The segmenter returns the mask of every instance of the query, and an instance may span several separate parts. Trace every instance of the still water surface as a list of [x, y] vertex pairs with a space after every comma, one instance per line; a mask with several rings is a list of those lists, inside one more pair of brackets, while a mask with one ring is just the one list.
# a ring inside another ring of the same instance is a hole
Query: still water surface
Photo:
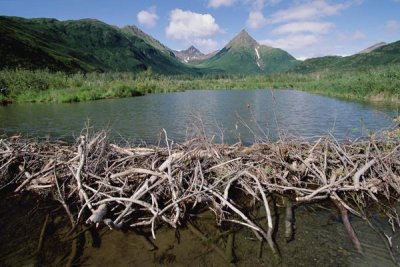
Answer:
[[177, 93], [155, 94], [132, 98], [105, 100], [72, 104], [18, 104], [0, 108], [0, 134], [9, 134], [21, 133], [26, 136], [51, 138], [69, 140], [78, 135], [88, 120], [95, 129], [109, 129], [113, 138], [123, 138], [130, 141], [143, 140], [150, 143], [156, 142], [162, 129], [165, 128], [170, 138], [179, 141], [184, 141], [188, 134], [188, 129], [193, 131], [193, 125], [202, 126], [207, 134], [215, 137], [218, 142], [236, 142], [240, 140], [247, 144], [254, 142], [254, 135], [275, 140], [280, 132], [300, 137], [310, 137], [318, 135], [325, 135], [330, 131], [339, 139], [355, 138], [391, 125], [392, 119], [399, 112], [392, 108], [372, 106], [368, 104], [350, 102], [293, 90], [194, 90]]
[[[9, 134], [21, 133], [25, 135], [70, 140], [80, 133], [87, 119], [95, 129], [109, 128], [114, 138], [155, 142], [163, 127], [167, 130], [169, 137], [178, 141], [184, 141], [188, 129], [193, 129], [193, 124], [203, 125], [207, 134], [221, 136], [222, 129], [225, 142], [235, 142], [239, 140], [250, 144], [254, 139], [253, 131], [260, 136], [267, 136], [273, 139], [278, 138], [277, 129], [296, 136], [307, 137], [327, 134], [330, 130], [339, 139], [354, 138], [391, 125], [392, 119], [399, 112], [395, 109], [345, 101], [291, 90], [258, 90], [216, 91], [201, 90], [179, 93], [157, 94], [141, 97], [72, 104], [25, 104], [0, 107], [0, 134]], [[392, 235], [394, 259], [391, 258], [383, 238], [363, 221], [355, 217], [351, 218], [363, 246], [364, 255], [359, 255], [354, 251], [336, 211], [320, 206], [310, 208], [300, 207], [296, 210], [296, 239], [288, 244], [284, 241], [282, 216], [274, 215], [280, 228], [276, 238], [282, 254], [282, 266], [396, 266], [400, 261], [399, 243], [400, 235], [391, 233], [390, 224], [376, 216], [374, 223], [382, 232]], [[68, 257], [71, 242], [62, 239], [68, 231], [68, 221], [63, 215], [63, 210], [46, 203], [39, 204], [28, 196], [5, 196], [1, 194], [0, 217], [0, 265], [11, 266], [32, 266], [39, 263], [56, 266]], [[87, 242], [83, 245], [79, 263], [84, 266], [230, 266], [208, 244], [203, 242], [184, 227], [177, 232], [169, 228], [157, 228], [157, 239], [152, 241], [158, 249], [150, 252], [137, 233], [110, 231], [104, 226], [98, 230], [100, 243], [95, 246]], [[234, 252], [237, 266], [258, 266], [271, 264], [267, 249], [260, 249], [259, 243], [255, 242], [251, 232], [239, 228], [235, 234]], [[222, 248], [225, 237], [215, 225], [215, 218], [208, 218], [208, 214], [201, 214], [196, 222], [197, 226], [211, 237], [222, 236], [212, 241]], [[40, 230], [46, 214], [51, 215], [41, 255], [35, 254]], [[250, 130], [242, 124], [247, 123]]]

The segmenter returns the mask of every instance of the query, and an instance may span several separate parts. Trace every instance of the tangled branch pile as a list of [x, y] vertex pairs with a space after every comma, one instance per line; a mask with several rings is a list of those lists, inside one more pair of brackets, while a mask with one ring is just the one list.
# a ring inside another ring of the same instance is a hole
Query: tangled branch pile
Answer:
[[[149, 226], [155, 238], [155, 225], [162, 222], [176, 228], [185, 220], [187, 213], [197, 206], [211, 209], [215, 214], [217, 222], [228, 221], [249, 227], [259, 239], [267, 241], [273, 252], [278, 253], [272, 234], [274, 227], [271, 215], [271, 195], [279, 195], [287, 208], [287, 239], [292, 233], [291, 204], [302, 203], [330, 199], [339, 209], [348, 232], [356, 248], [361, 252], [361, 247], [347, 217], [348, 212], [363, 217], [371, 203], [380, 208], [388, 216], [394, 228], [400, 227], [400, 220], [393, 206], [400, 196], [400, 139], [394, 139], [377, 141], [373, 139], [354, 143], [341, 144], [331, 138], [322, 138], [313, 143], [296, 142], [259, 144], [248, 147], [237, 145], [215, 145], [201, 138], [178, 144], [171, 143], [165, 134], [166, 146], [123, 147], [108, 143], [104, 131], [91, 136], [81, 136], [77, 145], [73, 146], [42, 142], [28, 142], [20, 138], [0, 139], [0, 186], [15, 186], [15, 192], [28, 191], [52, 195], [63, 205], [73, 225], [83, 221], [87, 223], [104, 223], [112, 228]], [[265, 210], [267, 227], [263, 227], [250, 216], [240, 201], [244, 196], [263, 206]]]

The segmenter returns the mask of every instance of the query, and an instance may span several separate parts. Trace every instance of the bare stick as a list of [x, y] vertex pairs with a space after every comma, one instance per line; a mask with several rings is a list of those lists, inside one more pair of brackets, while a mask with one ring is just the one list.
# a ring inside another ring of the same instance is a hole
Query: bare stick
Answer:
[[294, 238], [294, 225], [293, 227], [294, 221], [294, 214], [292, 201], [288, 198], [289, 197], [285, 198], [285, 237], [287, 242], [289, 242], [293, 240]]
[[372, 160], [371, 160], [367, 163], [354, 174], [353, 178], [353, 182], [356, 190], [359, 190], [360, 186], [360, 179], [361, 175], [363, 175], [367, 170], [371, 168], [371, 166], [375, 164], [376, 160], [374, 159]]
[[333, 197], [331, 198], [333, 202], [339, 210], [341, 214], [342, 221], [354, 247], [360, 254], [362, 254], [362, 250], [360, 242], [349, 220], [348, 213], [347, 209], [343, 206], [341, 202], [336, 199], [336, 198]]
[[271, 213], [268, 201], [264, 191], [259, 181], [259, 179], [250, 173], [246, 171], [242, 173], [244, 174], [242, 175], [246, 175], [252, 178], [255, 182], [258, 188], [263, 200], [264, 205], [266, 212], [268, 228], [266, 239], [271, 249], [274, 256], [279, 258], [280, 257], [279, 252], [274, 241], [272, 237], [273, 229], [273, 225]]
[[77, 182], [77, 186], [80, 198], [85, 200], [86, 203], [89, 208], [92, 212], [94, 212], [94, 208], [92, 206], [86, 193], [82, 187], [81, 177], [81, 173], [85, 163], [86, 155], [85, 156], [86, 137], [81, 135], [80, 140], [80, 144], [78, 147], [78, 153], [80, 160], [75, 176], [75, 178]]

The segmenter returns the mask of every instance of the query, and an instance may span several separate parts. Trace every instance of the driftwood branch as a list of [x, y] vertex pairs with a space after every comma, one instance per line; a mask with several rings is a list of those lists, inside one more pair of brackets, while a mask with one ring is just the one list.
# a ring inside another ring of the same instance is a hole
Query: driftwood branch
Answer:
[[[166, 147], [154, 146], [122, 146], [108, 143], [105, 133], [100, 132], [93, 136], [81, 136], [77, 146], [34, 142], [20, 138], [0, 139], [0, 188], [14, 185], [17, 193], [23, 190], [45, 195], [51, 194], [64, 207], [72, 224], [83, 222], [108, 225], [111, 229], [150, 227], [154, 239], [158, 223], [163, 223], [177, 228], [195, 207], [208, 208], [214, 212], [217, 222], [232, 222], [251, 229], [258, 239], [267, 242], [272, 252], [278, 256], [279, 250], [271, 236], [274, 229], [269, 200], [269, 196], [280, 195], [285, 200], [286, 212], [286, 237], [289, 242], [293, 237], [294, 216], [292, 207], [297, 204], [331, 199], [340, 212], [346, 230], [355, 248], [361, 252], [361, 245], [349, 220], [348, 212], [360, 216], [372, 203], [391, 219], [397, 221], [389, 210], [400, 196], [400, 138], [341, 143], [331, 137], [323, 138], [313, 143], [299, 141], [271, 143], [261, 143], [248, 147], [237, 145], [212, 144], [203, 137], [187, 141], [183, 144], [172, 143], [165, 134]], [[263, 229], [249, 216], [247, 204], [239, 202], [244, 195], [265, 208], [267, 229]], [[8, 166], [20, 166], [17, 170]]]

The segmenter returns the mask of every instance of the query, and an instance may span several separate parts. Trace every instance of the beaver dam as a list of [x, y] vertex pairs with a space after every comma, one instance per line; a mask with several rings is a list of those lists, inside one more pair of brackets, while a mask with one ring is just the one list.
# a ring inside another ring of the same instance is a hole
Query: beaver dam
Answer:
[[[262, 263], [278, 265], [285, 262], [283, 251], [289, 242], [296, 242], [296, 235], [300, 235], [295, 212], [317, 204], [326, 207], [335, 207], [347, 241], [361, 255], [366, 248], [360, 240], [364, 234], [351, 223], [357, 220], [365, 221], [381, 237], [385, 251], [393, 264], [399, 265], [397, 237], [400, 221], [396, 208], [400, 195], [400, 138], [396, 137], [372, 137], [367, 140], [340, 143], [330, 136], [314, 142], [293, 141], [255, 144], [251, 146], [215, 144], [201, 137], [179, 144], [170, 141], [165, 133], [163, 143], [159, 146], [125, 146], [109, 143], [105, 132], [81, 135], [75, 145], [30, 141], [16, 136], [0, 140], [0, 185], [2, 191], [12, 191], [14, 195], [35, 195], [41, 198], [58, 202], [70, 226], [59, 242], [71, 241], [66, 253], [56, 264], [72, 266], [81, 262], [82, 247], [80, 235], [108, 228], [118, 232], [132, 231], [142, 237], [137, 239], [150, 251], [157, 249], [153, 241], [168, 228], [175, 229], [175, 238], [179, 238], [179, 231], [187, 231], [204, 243], [226, 264], [242, 264], [237, 256], [238, 240], [235, 235], [239, 229], [249, 231], [247, 237], [257, 244], [255, 250]], [[43, 255], [43, 242], [54, 237], [47, 229], [54, 219], [47, 213], [38, 232], [37, 247], [33, 255]], [[218, 227], [220, 235], [212, 237], [201, 229], [197, 219], [203, 216], [214, 218], [206, 222]], [[390, 231], [379, 229], [373, 223], [376, 216], [390, 224]], [[171, 263], [176, 259], [168, 253], [157, 258], [159, 264]], [[277, 232], [284, 236], [285, 242], [276, 242]], [[310, 243], [307, 249], [312, 251], [316, 248]], [[281, 217], [279, 225], [278, 210], [282, 210]]]

